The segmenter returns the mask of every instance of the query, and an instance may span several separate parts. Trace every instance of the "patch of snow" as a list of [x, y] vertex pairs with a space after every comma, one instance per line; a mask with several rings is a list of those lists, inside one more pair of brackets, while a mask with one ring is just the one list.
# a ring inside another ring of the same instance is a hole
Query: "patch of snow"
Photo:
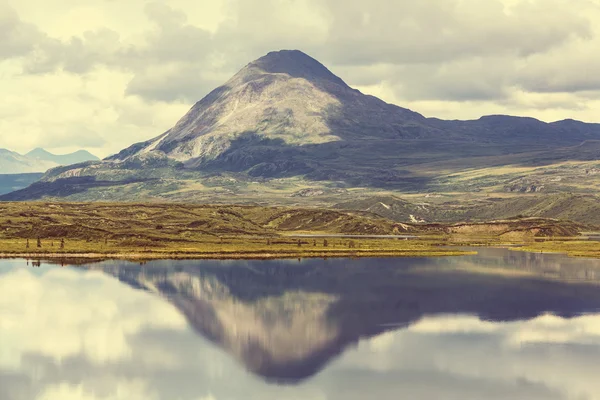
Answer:
[[387, 209], [390, 210], [391, 208], [390, 206], [385, 204], [382, 202], [378, 203], [380, 204]]
[[416, 223], [422, 223], [426, 222], [426, 221], [422, 219], [418, 219], [418, 218], [411, 214], [409, 216], [411, 220], [411, 222]]

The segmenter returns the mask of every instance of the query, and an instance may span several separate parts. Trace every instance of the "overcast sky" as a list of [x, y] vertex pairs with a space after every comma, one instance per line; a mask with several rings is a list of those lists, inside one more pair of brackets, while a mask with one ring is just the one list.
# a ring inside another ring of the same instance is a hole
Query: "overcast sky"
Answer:
[[488, 114], [528, 115], [547, 121], [571, 118], [600, 123], [600, 0], [167, 0], [0, 0], [0, 146], [22, 152], [41, 146], [59, 153], [84, 148], [100, 156], [107, 156], [135, 142], [154, 137], [171, 127], [193, 104], [248, 63], [272, 50], [299, 49], [318, 59], [353, 87], [429, 116], [453, 119], [472, 119]]

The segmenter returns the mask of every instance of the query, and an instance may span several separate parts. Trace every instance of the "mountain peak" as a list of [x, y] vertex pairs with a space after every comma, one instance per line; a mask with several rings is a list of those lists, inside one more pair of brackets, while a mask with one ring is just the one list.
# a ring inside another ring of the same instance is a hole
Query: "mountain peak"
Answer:
[[[277, 153], [286, 148], [295, 149], [300, 146], [330, 143], [346, 140], [370, 138], [385, 139], [420, 136], [419, 128], [403, 129], [406, 123], [419, 123], [424, 119], [420, 114], [388, 104], [372, 96], [367, 96], [349, 86], [320, 62], [300, 50], [282, 50], [271, 52], [247, 65], [222, 86], [214, 90], [194, 105], [186, 115], [171, 129], [159, 136], [146, 142], [136, 144], [114, 156], [109, 157], [107, 161], [141, 160], [145, 163], [163, 163], [165, 158], [184, 164], [186, 168], [214, 168], [233, 157], [239, 165], [235, 168], [247, 169], [253, 163], [278, 171], [286, 168], [279, 165], [289, 165], [289, 160], [279, 161], [277, 165], [265, 159], [266, 146]], [[289, 168], [304, 171], [310, 169], [305, 162], [300, 162]]]
[[66, 155], [55, 155], [42, 148], [35, 148], [26, 154], [22, 155], [16, 152], [5, 149], [0, 149], [0, 174], [40, 173], [62, 165], [68, 165], [80, 163], [88, 161], [96, 161], [98, 158], [86, 151], [82, 150]]
[[287, 60], [294, 59], [298, 61], [303, 60], [308, 60], [317, 61], [311, 57], [307, 54], [299, 50], [291, 49], [292, 50], [285, 49], [276, 51], [272, 51], [268, 53], [262, 57], [258, 60]]
[[68, 154], [64, 154], [60, 155], [54, 154], [42, 148], [39, 147], [32, 150], [24, 156], [30, 159], [35, 160], [45, 161], [54, 163], [58, 165], [67, 165], [74, 164], [87, 161], [95, 161], [99, 160], [98, 158], [85, 150], [79, 150], [75, 152]]
[[312, 81], [329, 81], [345, 87], [349, 87], [343, 80], [334, 74], [326, 67], [318, 61], [300, 50], [282, 50], [270, 52], [264, 56], [250, 63], [247, 68], [256, 68], [264, 72], [275, 74], [281, 73], [289, 75], [296, 78], [303, 78]]
[[44, 156], [42, 157], [49, 156], [53, 156], [53, 154], [42, 148], [39, 147], [32, 150], [25, 155], [28, 157], [34, 157]]

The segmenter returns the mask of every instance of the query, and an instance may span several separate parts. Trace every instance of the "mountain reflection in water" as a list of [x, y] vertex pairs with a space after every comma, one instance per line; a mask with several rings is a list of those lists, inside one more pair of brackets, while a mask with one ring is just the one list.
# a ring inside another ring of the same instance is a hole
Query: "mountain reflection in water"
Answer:
[[161, 399], [306, 399], [399, 398], [406, 395], [412, 398], [478, 399], [482, 398], [541, 399], [600, 398], [600, 386], [594, 377], [600, 370], [595, 361], [600, 353], [600, 274], [600, 261], [481, 248], [478, 256], [440, 258], [237, 261], [153, 261], [144, 265], [122, 262], [104, 262], [63, 269], [42, 263], [42, 268], [27, 268], [22, 260], [0, 261], [0, 399], [91, 399]]

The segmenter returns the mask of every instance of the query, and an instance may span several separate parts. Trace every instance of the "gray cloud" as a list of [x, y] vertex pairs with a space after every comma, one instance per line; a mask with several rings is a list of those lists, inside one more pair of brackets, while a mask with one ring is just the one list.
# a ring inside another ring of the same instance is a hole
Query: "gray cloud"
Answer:
[[188, 103], [192, 103], [198, 100], [204, 96], [210, 91], [224, 82], [214, 77], [207, 76], [195, 65], [188, 63], [172, 63], [161, 68], [149, 67], [145, 70], [137, 73], [133, 79], [129, 82], [125, 93], [128, 95], [135, 95], [151, 101], [160, 101], [171, 102], [180, 101]]
[[556, 1], [540, 2], [522, 2], [511, 14], [507, 14], [502, 3], [496, 0], [485, 1], [433, 0], [392, 2], [384, 0], [374, 0], [366, 10], [361, 1], [325, 0], [324, 4], [332, 22], [328, 40], [334, 61], [347, 64], [370, 64], [374, 62], [385, 62], [406, 64], [415, 63], [437, 63], [475, 56], [506, 54], [521, 57], [547, 51], [575, 37], [589, 38], [592, 34], [590, 21], [577, 13], [575, 8], [564, 2]]
[[[37, 20], [38, 26], [31, 22], [32, 10], [42, 10], [50, 4], [39, 0], [22, 0], [26, 7], [21, 8], [16, 0], [0, 0], [0, 64], [12, 66], [6, 79], [25, 82], [66, 75], [80, 79], [81, 92], [89, 96], [88, 106], [110, 108], [117, 114], [107, 122], [83, 120], [50, 130], [53, 140], [38, 140], [66, 145], [77, 135], [58, 132], [77, 132], [83, 125], [96, 132], [94, 145], [101, 146], [151, 138], [170, 126], [147, 124], [127, 127], [132, 137], [127, 140], [113, 122], [128, 118], [120, 114], [128, 110], [135, 114], [148, 114], [133, 107], [152, 109], [152, 113], [170, 106], [168, 114], [158, 116], [161, 121], [174, 121], [180, 105], [197, 101], [248, 63], [272, 50], [299, 49], [317, 58], [352, 86], [360, 86], [362, 90], [423, 113], [443, 111], [441, 117], [458, 118], [516, 111], [544, 119], [580, 118], [593, 119], [600, 87], [600, 77], [596, 72], [600, 67], [600, 5], [597, 0], [373, 0], [367, 3], [359, 0], [214, 0], [223, 5], [221, 19], [210, 28], [199, 16], [216, 2], [207, 0], [133, 1], [115, 8], [116, 2], [80, 2], [62, 0], [54, 5], [63, 15], [80, 6], [96, 10], [104, 23], [77, 26], [60, 36]], [[99, 76], [115, 89], [99, 103], [96, 94], [87, 88], [87, 82]], [[123, 27], [123, 16], [134, 18], [138, 28]], [[29, 84], [12, 92], [21, 97], [34, 86]], [[20, 129], [5, 122], [3, 129]], [[429, 110], [417, 108], [435, 102]], [[37, 131], [46, 130], [41, 119]], [[49, 80], [35, 90], [41, 92]], [[51, 89], [47, 95], [53, 97], [56, 91]], [[47, 108], [43, 104], [31, 110]]]
[[23, 22], [14, 9], [5, 4], [0, 3], [0, 36], [3, 40], [0, 40], [0, 61], [16, 57], [21, 57], [32, 53], [35, 49], [37, 44], [46, 40], [47, 38], [44, 34], [37, 29], [34, 25]]
[[518, 72], [516, 80], [524, 90], [543, 93], [569, 92], [568, 93], [586, 92], [600, 90], [600, 77], [597, 72], [600, 68], [600, 55], [597, 50], [599, 42], [578, 42], [573, 48], [564, 47], [557, 51], [537, 55], [529, 59]]
[[97, 31], [87, 31], [80, 37], [73, 37], [69, 40], [64, 42], [54, 39], [48, 39], [38, 46], [35, 51], [26, 58], [24, 64], [24, 72], [28, 74], [45, 74], [53, 72], [59, 69], [76, 74], [85, 74], [98, 65], [116, 65], [116, 60], [120, 60], [119, 33], [106, 29], [102, 29]]
[[162, 3], [149, 3], [145, 8], [145, 12], [149, 19], [155, 24], [155, 28], [145, 35], [145, 44], [139, 48], [131, 47], [124, 54], [126, 62], [136, 59], [142, 62], [195, 62], [200, 67], [206, 62], [208, 53], [211, 49], [211, 34], [207, 31], [189, 24], [186, 15], [182, 11], [174, 9]]
[[0, 398], [4, 400], [18, 400], [35, 398], [36, 392], [31, 378], [24, 373], [18, 373], [6, 370], [0, 369]]
[[106, 144], [106, 139], [101, 135], [85, 126], [72, 126], [68, 131], [60, 130], [60, 127], [51, 127], [45, 135], [41, 139], [39, 143], [41, 147], [49, 148], [56, 147], [56, 143], [69, 143], [73, 146], [84, 148], [99, 148]]
[[[66, 42], [46, 39], [25, 66], [28, 73], [46, 73], [57, 67], [81, 75], [99, 64], [129, 71], [135, 74], [125, 93], [152, 101], [195, 101], [219, 83], [215, 78], [215, 59], [221, 59], [218, 68], [231, 74], [246, 63], [271, 50], [283, 48], [301, 48], [335, 68], [368, 67], [354, 70], [350, 84], [389, 83], [400, 97], [412, 100], [432, 99], [458, 101], [503, 99], [514, 85], [533, 91], [580, 91], [600, 83], [595, 75], [575, 73], [572, 79], [558, 79], [545, 61], [549, 52], [574, 40], [588, 41], [593, 38], [592, 23], [577, 8], [559, 0], [526, 2], [521, 2], [508, 13], [501, 1], [451, 0], [398, 1], [374, 0], [366, 8], [363, 1], [333, 0], [300, 2], [265, 0], [246, 1], [232, 0], [228, 3], [229, 16], [214, 34], [191, 24], [185, 12], [160, 2], [147, 3], [144, 11], [153, 28], [145, 32], [142, 43], [123, 43], [118, 33], [107, 29], [87, 32]], [[389, 64], [370, 77], [372, 65]], [[527, 62], [521, 76], [516, 74], [518, 63]], [[26, 39], [21, 46], [21, 52], [27, 52]], [[13, 12], [10, 21], [19, 20]], [[504, 69], [498, 68], [498, 60]]]

